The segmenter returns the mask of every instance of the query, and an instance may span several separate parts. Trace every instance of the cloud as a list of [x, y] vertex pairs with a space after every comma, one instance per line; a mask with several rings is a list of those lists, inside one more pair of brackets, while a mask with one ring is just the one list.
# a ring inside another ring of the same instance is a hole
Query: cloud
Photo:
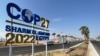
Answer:
[[62, 20], [60, 18], [56, 18], [51, 21], [55, 22], [60, 22]]

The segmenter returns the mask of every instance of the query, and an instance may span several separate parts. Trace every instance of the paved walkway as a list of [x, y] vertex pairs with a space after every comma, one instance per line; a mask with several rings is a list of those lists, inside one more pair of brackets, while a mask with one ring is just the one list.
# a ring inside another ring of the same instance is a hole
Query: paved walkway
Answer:
[[85, 56], [99, 56], [96, 51], [94, 47], [90, 41], [89, 43], [87, 53], [87, 55]]

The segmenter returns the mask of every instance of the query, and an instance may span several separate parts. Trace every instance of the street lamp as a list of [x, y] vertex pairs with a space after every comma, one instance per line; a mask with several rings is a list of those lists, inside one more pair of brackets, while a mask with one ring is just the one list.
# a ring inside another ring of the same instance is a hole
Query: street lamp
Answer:
[[63, 39], [62, 47], [64, 50], [64, 37], [66, 36], [62, 35], [62, 41]]

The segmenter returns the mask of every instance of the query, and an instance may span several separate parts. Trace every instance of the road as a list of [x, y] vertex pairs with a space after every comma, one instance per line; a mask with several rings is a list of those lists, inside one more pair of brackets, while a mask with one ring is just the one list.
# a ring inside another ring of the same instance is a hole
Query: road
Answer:
[[100, 56], [100, 41], [91, 41], [94, 47], [99, 55]]
[[[24, 46], [22, 47], [13, 47], [13, 56], [19, 55], [23, 55], [28, 54], [30, 55], [32, 51], [31, 52], [32, 46]], [[0, 48], [0, 56], [8, 56], [9, 54], [9, 48], [8, 47], [6, 48]], [[62, 44], [53, 44], [55, 45], [48, 46], [48, 51], [51, 50], [61, 49], [62, 48]], [[45, 51], [45, 45], [41, 45], [37, 46], [34, 46], [34, 51], [37, 52]], [[77, 42], [76, 42], [69, 44], [65, 44], [65, 46], [63, 47], [67, 48], [76, 44], [80, 43], [80, 41]]]

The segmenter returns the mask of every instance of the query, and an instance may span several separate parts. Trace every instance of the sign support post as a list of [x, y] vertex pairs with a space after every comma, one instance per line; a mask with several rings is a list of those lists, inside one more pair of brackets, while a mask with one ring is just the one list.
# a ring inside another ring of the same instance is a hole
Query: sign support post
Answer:
[[12, 44], [10, 44], [9, 49], [9, 56], [12, 56]]
[[34, 43], [32, 43], [32, 56], [34, 56]]
[[[12, 56], [12, 42], [9, 47], [9, 56]], [[13, 6], [11, 10], [12, 12], [13, 14]], [[11, 21], [13, 22], [13, 20], [11, 17]], [[11, 26], [13, 26], [13, 23], [12, 24], [11, 22]], [[12, 34], [12, 31], [11, 32]]]
[[[34, 56], [34, 42], [32, 42], [32, 56]], [[31, 29], [34, 30], [34, 28]], [[33, 27], [33, 24], [32, 25]], [[35, 36], [36, 36], [36, 35], [35, 34]]]
[[47, 49], [47, 39], [46, 41], [46, 56], [48, 56], [48, 55], [47, 52], [48, 54]]
[[[48, 56], [48, 45], [47, 41], [49, 40], [44, 41], [46, 42], [46, 56]], [[45, 32], [47, 29], [46, 27]]]

